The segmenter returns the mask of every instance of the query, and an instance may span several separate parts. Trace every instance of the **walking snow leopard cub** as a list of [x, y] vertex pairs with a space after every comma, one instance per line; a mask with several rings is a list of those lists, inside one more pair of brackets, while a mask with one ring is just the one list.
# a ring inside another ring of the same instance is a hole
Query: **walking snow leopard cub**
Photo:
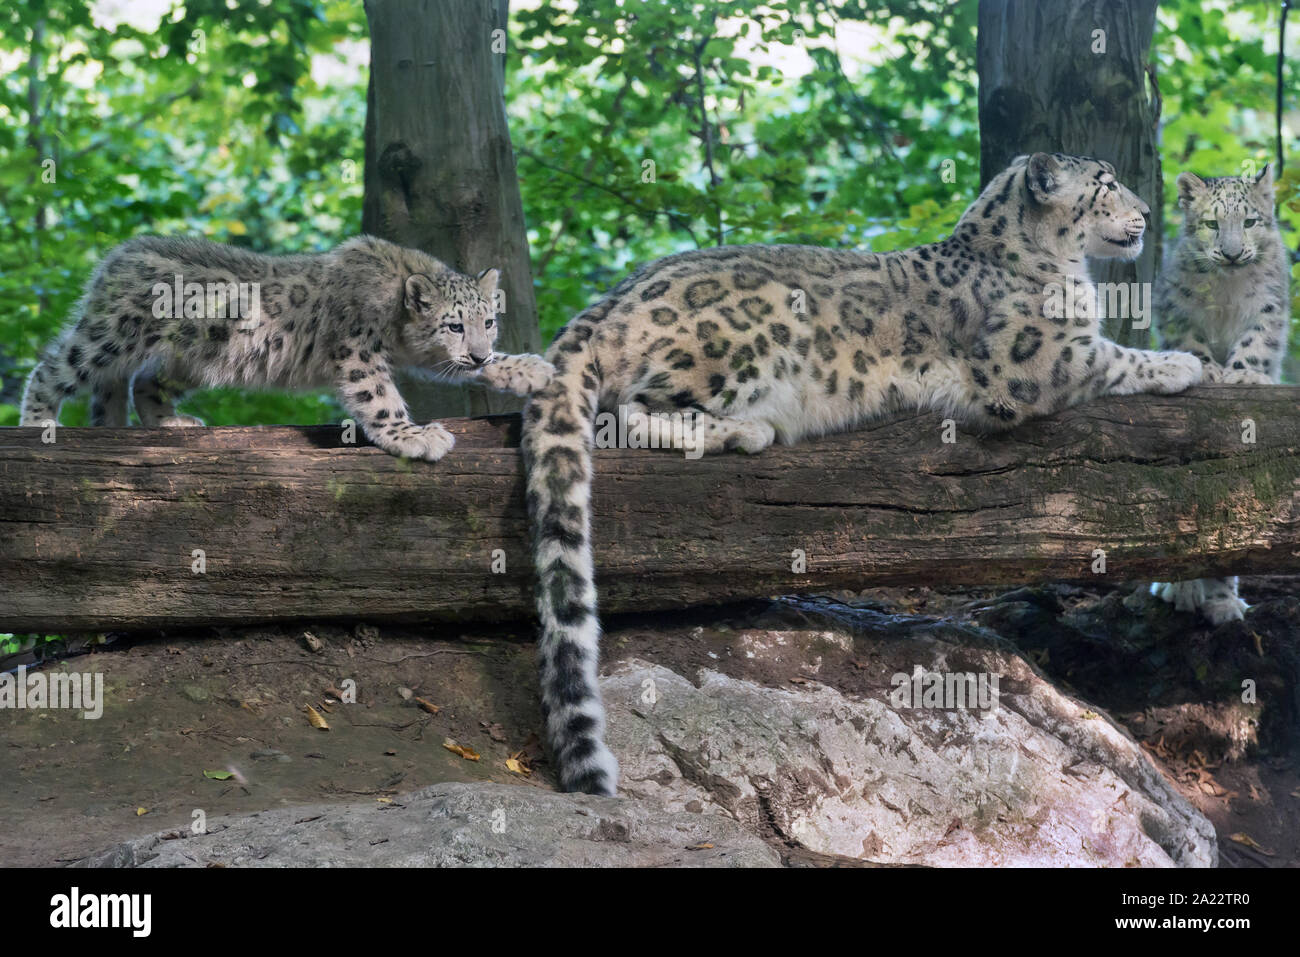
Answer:
[[536, 355], [500, 355], [493, 350], [498, 331], [494, 300], [499, 274], [494, 268], [470, 279], [424, 253], [361, 235], [324, 254], [268, 256], [199, 239], [141, 237], [114, 248], [97, 267], [77, 308], [77, 318], [48, 350], [29, 377], [22, 402], [21, 425], [37, 425], [56, 420], [63, 401], [86, 389], [92, 393], [91, 423], [98, 425], [126, 426], [128, 393], [143, 426], [203, 424], [195, 418], [175, 415], [174, 404], [184, 392], [196, 387], [233, 386], [337, 389], [346, 410], [375, 445], [395, 455], [437, 461], [453, 447], [454, 437], [438, 423], [414, 424], [391, 375], [394, 367], [418, 368], [446, 381], [475, 382], [524, 396], [546, 385], [554, 369]]
[[[1272, 384], [1280, 381], [1289, 328], [1288, 254], [1274, 216], [1275, 198], [1271, 163], [1258, 176], [1203, 179], [1188, 171], [1177, 177], [1178, 201], [1185, 217], [1177, 246], [1164, 264], [1154, 292], [1157, 326], [1161, 347], [1188, 351], [1203, 361], [1205, 382]], [[1242, 618], [1246, 605], [1237, 595], [1237, 577], [1152, 584], [1151, 592], [1183, 611], [1198, 611], [1213, 624]]]
[[[526, 406], [522, 442], [538, 584], [541, 686], [547, 741], [564, 789], [610, 794], [614, 792], [618, 766], [603, 741], [604, 715], [597, 683], [599, 627], [596, 612], [589, 511], [595, 414], [625, 405], [632, 414], [692, 411], [705, 451], [759, 451], [771, 443], [845, 430], [890, 409], [940, 409], [979, 432], [995, 431], [1099, 395], [1180, 391], [1201, 380], [1200, 362], [1192, 355], [1125, 348], [1102, 338], [1085, 257], [1133, 258], [1141, 252], [1147, 205], [1115, 179], [1113, 166], [1093, 159], [1040, 153], [1018, 159], [990, 182], [945, 241], [883, 255], [801, 246], [725, 246], [671, 256], [642, 267], [565, 327], [547, 352], [557, 374]], [[662, 446], [681, 447], [682, 430], [649, 421]]]

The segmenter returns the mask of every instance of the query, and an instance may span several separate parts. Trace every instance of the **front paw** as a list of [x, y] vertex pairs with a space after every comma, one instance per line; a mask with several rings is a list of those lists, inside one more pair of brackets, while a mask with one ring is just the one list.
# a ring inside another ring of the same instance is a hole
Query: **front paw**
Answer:
[[524, 396], [530, 395], [546, 387], [554, 375], [556, 369], [539, 355], [526, 354], [505, 357], [484, 367], [480, 377], [484, 383], [497, 390]]
[[173, 427], [202, 427], [205, 423], [201, 420], [192, 416], [180, 414], [173, 415], [161, 418], [158, 422], [159, 426], [168, 428]]
[[1159, 353], [1153, 368], [1155, 388], [1151, 391], [1161, 394], [1177, 393], [1201, 382], [1204, 374], [1203, 364], [1200, 359], [1190, 353], [1178, 352]]
[[1229, 368], [1224, 371], [1220, 381], [1226, 384], [1250, 384], [1271, 385], [1276, 383], [1271, 377], [1265, 374], [1249, 368], [1241, 369]]
[[422, 426], [410, 424], [392, 427], [370, 436], [373, 443], [388, 453], [406, 458], [438, 461], [452, 449], [455, 443], [454, 436], [437, 422]]

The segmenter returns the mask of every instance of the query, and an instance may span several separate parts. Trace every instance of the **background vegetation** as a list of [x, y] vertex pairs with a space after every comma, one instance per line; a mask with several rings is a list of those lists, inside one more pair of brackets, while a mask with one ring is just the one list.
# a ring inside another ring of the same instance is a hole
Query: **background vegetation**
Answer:
[[[974, 0], [799, 0], [735, 3], [718, 0], [514, 0], [506, 93], [529, 231], [543, 340], [637, 262], [695, 246], [756, 241], [849, 245], [882, 250], [941, 238], [979, 189]], [[360, 0], [105, 0], [87, 5], [25, 0], [0, 10], [0, 422], [15, 425], [23, 377], [72, 307], [96, 259], [115, 244], [140, 233], [193, 233], [266, 251], [321, 250], [360, 230], [367, 46]], [[1182, 169], [1225, 175], [1272, 158], [1278, 10], [1274, 2], [1167, 0], [1161, 6], [1155, 56], [1161, 92], [1167, 232], [1175, 229], [1173, 177]], [[332, 421], [342, 415], [332, 397], [217, 391], [192, 397], [185, 409], [213, 424]], [[1300, 223], [1298, 156], [1283, 184], [1289, 246]], [[1300, 92], [1300, 16], [1288, 43], [1286, 89]], [[1294, 96], [1289, 102], [1287, 151], [1296, 150], [1300, 121]], [[84, 422], [83, 403], [67, 407], [65, 425]]]

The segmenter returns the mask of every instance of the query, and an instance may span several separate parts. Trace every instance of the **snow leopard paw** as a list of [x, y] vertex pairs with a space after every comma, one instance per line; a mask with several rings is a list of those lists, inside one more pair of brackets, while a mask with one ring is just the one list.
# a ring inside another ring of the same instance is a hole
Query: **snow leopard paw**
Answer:
[[483, 367], [479, 377], [482, 382], [497, 390], [523, 396], [530, 395], [546, 387], [555, 373], [554, 367], [540, 356], [531, 354], [505, 356]]
[[410, 424], [391, 428], [370, 437], [374, 444], [391, 454], [406, 458], [438, 461], [452, 449], [455, 443], [455, 437], [441, 425], [435, 422], [424, 426]]
[[180, 414], [166, 416], [158, 420], [158, 425], [165, 428], [180, 427], [202, 427], [206, 424], [201, 420], [193, 416]]
[[1202, 362], [1193, 354], [1182, 352], [1164, 352], [1158, 354], [1152, 366], [1153, 378], [1153, 387], [1151, 391], [1160, 394], [1172, 394], [1180, 392], [1202, 381], [1204, 373]]
[[1251, 384], [1270, 385], [1275, 384], [1274, 380], [1268, 375], [1252, 369], [1234, 369], [1225, 369], [1220, 381], [1226, 384]]

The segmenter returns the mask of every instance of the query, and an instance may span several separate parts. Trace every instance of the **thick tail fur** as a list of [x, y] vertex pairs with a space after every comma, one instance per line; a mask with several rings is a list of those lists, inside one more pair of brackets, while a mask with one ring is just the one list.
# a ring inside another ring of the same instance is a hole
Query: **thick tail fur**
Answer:
[[600, 630], [597, 614], [593, 559], [590, 538], [590, 503], [594, 425], [598, 388], [598, 375], [590, 348], [590, 328], [570, 325], [547, 355], [558, 371], [548, 386], [532, 397], [525, 411], [521, 446], [527, 473], [527, 492], [537, 579], [536, 604], [542, 630], [538, 650], [546, 741], [563, 790], [610, 795], [616, 791], [617, 761], [604, 743], [605, 715], [597, 682]]

